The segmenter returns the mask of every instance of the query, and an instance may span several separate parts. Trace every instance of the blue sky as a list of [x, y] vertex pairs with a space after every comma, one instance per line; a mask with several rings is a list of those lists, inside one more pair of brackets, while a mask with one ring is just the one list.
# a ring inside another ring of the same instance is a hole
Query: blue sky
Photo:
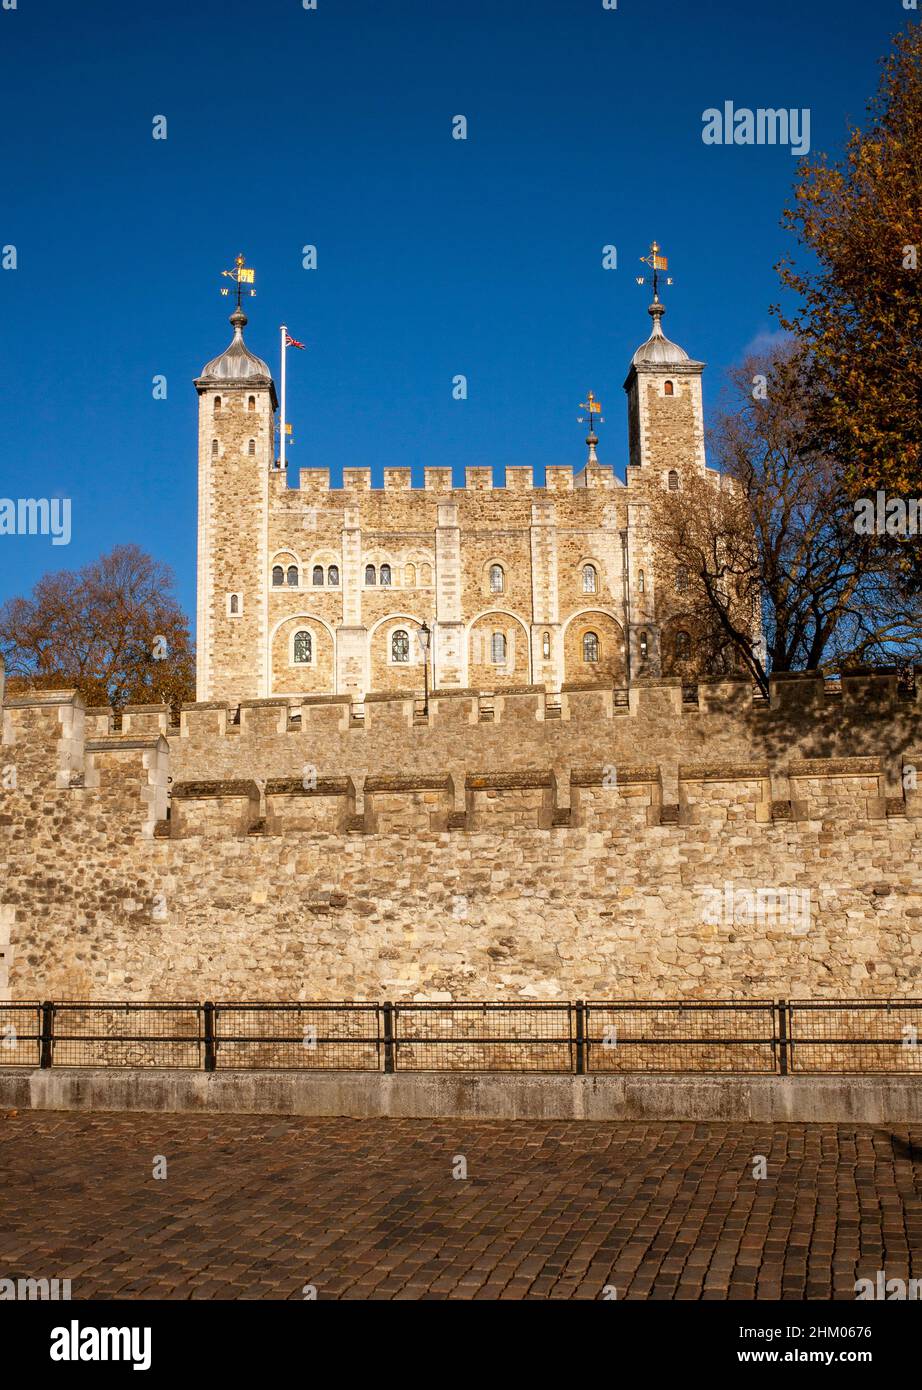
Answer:
[[[128, 540], [173, 565], [181, 602], [194, 611], [197, 401], [191, 380], [231, 337], [219, 273], [241, 249], [258, 272], [246, 341], [277, 370], [278, 325], [284, 320], [309, 351], [288, 354], [293, 466], [407, 466], [441, 465], [580, 464], [584, 455], [578, 405], [592, 388], [606, 408], [599, 457], [623, 472], [628, 447], [623, 383], [632, 350], [647, 336], [649, 291], [634, 282], [654, 236], [671, 258], [666, 332], [707, 364], [705, 402], [715, 404], [725, 369], [774, 324], [767, 309], [779, 296], [774, 264], [790, 245], [778, 222], [799, 162], [785, 147], [705, 147], [701, 112], [715, 105], [810, 108], [812, 150], [840, 151], [848, 119], [861, 120], [893, 34], [910, 19], [899, 0], [772, 0], [771, 4], [618, 1], [616, 11], [586, 0], [321, 0], [311, 12], [297, 0], [169, 0], [127, 6], [122, 0], [18, 0], [16, 11], [0, 10], [0, 112], [3, 134], [0, 246], [15, 245], [19, 267], [0, 272], [1, 496], [71, 497], [73, 537], [67, 548], [40, 537], [0, 537], [0, 600], [28, 589], [46, 569], [75, 567]], [[602, 246], [617, 246], [618, 270], [602, 270]], [[468, 140], [452, 140], [452, 116], [468, 118]], [[318, 246], [318, 269], [302, 269], [303, 245]], [[468, 400], [452, 399], [452, 378], [468, 377]], [[153, 400], [154, 375], [167, 376], [167, 400]], [[156, 115], [167, 116], [168, 139], [151, 139]]]

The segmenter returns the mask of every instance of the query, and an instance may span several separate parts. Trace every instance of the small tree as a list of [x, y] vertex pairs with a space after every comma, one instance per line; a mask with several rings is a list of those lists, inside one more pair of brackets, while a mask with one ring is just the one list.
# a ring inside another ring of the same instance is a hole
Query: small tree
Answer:
[[173, 707], [194, 697], [194, 658], [186, 618], [172, 594], [173, 572], [134, 545], [124, 545], [77, 571], [50, 572], [37, 582], [30, 597], [15, 597], [0, 607], [0, 647], [11, 688], [77, 688], [88, 704], [111, 705], [117, 709], [129, 703], [168, 703]]
[[[664, 568], [683, 565], [688, 575], [685, 612], [700, 625], [724, 666], [729, 650], [767, 693], [769, 672], [809, 669], [839, 670], [854, 664], [911, 661], [922, 654], [922, 620], [918, 600], [908, 594], [899, 562], [877, 537], [856, 534], [854, 509], [836, 465], [823, 450], [814, 423], [815, 376], [809, 358], [792, 345], [767, 358], [751, 358], [731, 377], [737, 405], [718, 415], [711, 448], [722, 471], [690, 480], [680, 494], [667, 494], [654, 531]], [[752, 394], [755, 379], [764, 377], [765, 387]]]

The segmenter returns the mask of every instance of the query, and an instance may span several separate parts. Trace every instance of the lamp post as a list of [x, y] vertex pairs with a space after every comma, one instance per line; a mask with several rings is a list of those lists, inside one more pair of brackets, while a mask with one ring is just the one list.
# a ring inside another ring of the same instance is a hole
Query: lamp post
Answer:
[[428, 717], [429, 686], [428, 681], [428, 655], [431, 635], [431, 631], [424, 619], [418, 634], [424, 660], [424, 715]]

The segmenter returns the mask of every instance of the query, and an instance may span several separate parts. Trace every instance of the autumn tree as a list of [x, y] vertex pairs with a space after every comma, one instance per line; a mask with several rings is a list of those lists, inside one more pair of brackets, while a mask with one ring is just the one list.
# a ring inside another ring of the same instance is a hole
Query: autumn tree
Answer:
[[[799, 296], [799, 306], [780, 318], [811, 356], [815, 375], [814, 414], [828, 458], [835, 462], [852, 497], [878, 489], [917, 497], [922, 486], [922, 25], [914, 23], [896, 38], [864, 128], [852, 127], [842, 161], [830, 163], [823, 155], [803, 165], [783, 221], [807, 254], [780, 262], [781, 281]], [[919, 566], [918, 545], [902, 545], [904, 563]]]
[[681, 568], [684, 588], [671, 602], [674, 616], [702, 632], [707, 663], [726, 670], [729, 655], [767, 691], [769, 673], [805, 669], [838, 671], [857, 664], [898, 664], [922, 657], [922, 618], [918, 598], [909, 593], [897, 559], [876, 536], [856, 532], [854, 504], [843, 486], [836, 460], [829, 457], [815, 424], [814, 397], [817, 389], [809, 356], [791, 344], [767, 358], [751, 358], [732, 374], [733, 402], [717, 416], [710, 450], [721, 470], [688, 480], [680, 493], [666, 493], [653, 533], [668, 591], [677, 589], [669, 577]]
[[195, 698], [194, 661], [187, 620], [173, 595], [173, 572], [134, 545], [122, 545], [79, 570], [48, 573], [34, 587], [31, 596], [9, 599], [0, 609], [0, 649], [11, 689], [76, 688], [89, 705], [111, 705], [117, 709], [129, 703], [169, 703], [172, 707]]

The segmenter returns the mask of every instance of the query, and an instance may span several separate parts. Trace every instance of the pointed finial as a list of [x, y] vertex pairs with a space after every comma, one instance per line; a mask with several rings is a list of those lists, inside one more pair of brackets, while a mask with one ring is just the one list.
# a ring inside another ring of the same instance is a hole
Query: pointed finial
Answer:
[[653, 323], [652, 336], [657, 337], [664, 337], [661, 321], [666, 310], [664, 305], [657, 298], [652, 304], [648, 306], [648, 314], [652, 317]]
[[588, 419], [589, 429], [586, 439], [586, 443], [589, 449], [587, 464], [598, 463], [596, 448], [598, 437], [594, 429], [593, 417], [597, 415], [599, 423], [604, 423], [604, 419], [601, 414], [601, 404], [595, 397], [593, 392], [589, 391], [587, 395], [587, 402], [581, 403], [580, 408], [586, 411], [588, 415], [579, 417], [577, 422], [582, 423]]

